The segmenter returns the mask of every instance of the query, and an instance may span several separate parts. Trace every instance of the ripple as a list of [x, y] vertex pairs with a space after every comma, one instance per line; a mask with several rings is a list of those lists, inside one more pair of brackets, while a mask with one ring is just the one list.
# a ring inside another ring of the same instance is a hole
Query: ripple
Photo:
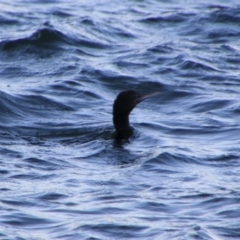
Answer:
[[24, 163], [25, 161], [28, 165], [28, 167], [41, 170], [45, 170], [50, 171], [59, 169], [59, 165], [52, 162], [36, 158], [32, 158], [34, 157], [30, 158], [24, 159]]
[[121, 238], [128, 238], [139, 237], [143, 237], [145, 236], [144, 231], [147, 230], [147, 227], [143, 226], [130, 225], [126, 224], [120, 224], [122, 223], [114, 224], [109, 223], [104, 224], [98, 223], [100, 224], [86, 224], [82, 226], [78, 227], [77, 231], [78, 230], [85, 231], [92, 231], [101, 233], [105, 233], [103, 234], [110, 237], [114, 237], [116, 234]]
[[147, 17], [141, 20], [141, 22], [147, 23], [150, 24], [163, 23], [174, 24], [178, 24], [183, 22], [187, 20], [188, 20], [188, 18], [193, 16], [195, 15], [190, 13], [186, 13], [168, 14], [166, 12], [165, 16], [153, 16]]
[[52, 224], [55, 222], [53, 220], [51, 221], [47, 219], [38, 217], [36, 216], [32, 216], [28, 214], [12, 213], [14, 214], [6, 214], [1, 216], [1, 220], [2, 224], [9, 226], [16, 227], [27, 227], [40, 226]]
[[160, 153], [157, 157], [153, 157], [149, 160], [146, 161], [142, 166], [145, 170], [156, 171], [160, 173], [167, 173], [165, 172], [171, 173], [175, 173], [179, 171], [176, 168], [175, 170], [171, 169], [160, 168], [159, 166], [162, 165], [166, 165], [178, 167], [176, 166], [182, 166], [183, 163], [192, 163], [196, 161], [188, 156], [180, 155], [176, 155], [166, 152], [162, 152], [164, 153]]
[[174, 52], [174, 50], [171, 46], [166, 44], [167, 45], [157, 45], [148, 49], [148, 51], [152, 52], [153, 53], [164, 54], [168, 54]]
[[38, 196], [38, 199], [46, 201], [54, 201], [63, 199], [69, 197], [63, 194], [57, 193], [46, 193], [48, 194], [44, 194], [40, 196]]
[[53, 174], [44, 174], [46, 175], [42, 174], [33, 173], [29, 174], [15, 174], [11, 176], [10, 177], [10, 178], [22, 180], [38, 180], [36, 179], [42, 180], [51, 179], [55, 177], [55, 175]]
[[0, 17], [0, 22], [2, 25], [11, 26], [17, 25], [21, 23], [20, 22], [17, 18], [9, 17], [3, 14], [1, 14]]
[[218, 99], [220, 100], [216, 100], [202, 101], [201, 103], [197, 103], [191, 106], [190, 110], [193, 109], [191, 110], [198, 113], [202, 112], [206, 112], [218, 109], [224, 109], [232, 105], [232, 101], [228, 100], [222, 100]]
[[209, 19], [210, 21], [214, 23], [233, 24], [237, 24], [240, 20], [239, 13], [240, 15], [240, 9], [238, 6], [234, 7], [225, 7], [217, 5], [211, 5], [213, 6], [209, 6], [209, 8], [215, 10], [210, 14]]
[[[71, 111], [74, 109], [66, 105], [49, 98], [39, 95], [31, 95], [13, 96], [9, 94], [0, 91], [0, 109], [2, 113], [0, 119], [6, 123], [2, 130], [9, 132], [15, 132], [17, 135], [17, 129], [16, 124], [20, 125], [24, 124], [22, 130], [29, 128], [33, 128], [33, 125], [29, 126], [25, 125], [25, 121], [29, 121], [31, 119], [47, 119], [47, 117], [54, 116], [54, 111], [56, 115], [62, 111]], [[15, 123], [15, 129], [13, 126]]]
[[204, 70], [209, 72], [210, 71], [218, 71], [218, 70], [206, 64], [201, 63], [194, 61], [189, 60], [185, 60], [184, 62], [180, 64], [180, 68], [186, 70], [190, 69], [197, 70]]

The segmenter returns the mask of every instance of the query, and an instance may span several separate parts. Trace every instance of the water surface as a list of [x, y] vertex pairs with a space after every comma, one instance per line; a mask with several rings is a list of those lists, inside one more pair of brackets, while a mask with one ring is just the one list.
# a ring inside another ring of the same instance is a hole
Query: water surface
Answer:
[[[100, 239], [104, 240], [121, 239], [167, 240], [172, 239], [183, 240], [187, 239], [216, 240], [240, 239], [240, 136], [240, 81], [240, 41], [240, 4], [236, 1], [172, 1], [145, 0], [141, 1], [81, 1], [4, 1], [0, 2], [0, 158], [0, 209], [0, 239]], [[125, 89], [132, 89], [144, 93], [160, 91], [160, 95], [141, 103], [131, 114], [131, 122], [135, 130], [135, 135], [121, 145], [116, 145], [110, 134], [114, 131], [112, 123], [112, 104], [117, 94]]]

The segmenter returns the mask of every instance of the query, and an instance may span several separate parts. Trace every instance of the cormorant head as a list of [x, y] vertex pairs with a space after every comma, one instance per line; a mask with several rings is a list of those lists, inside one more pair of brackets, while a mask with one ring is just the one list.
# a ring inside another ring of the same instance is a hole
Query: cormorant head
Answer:
[[145, 95], [142, 94], [133, 90], [128, 90], [120, 93], [119, 94], [114, 102], [113, 108], [113, 112], [117, 114], [128, 115], [129, 115], [136, 105], [144, 100], [159, 94], [159, 92], [155, 92], [151, 94]]

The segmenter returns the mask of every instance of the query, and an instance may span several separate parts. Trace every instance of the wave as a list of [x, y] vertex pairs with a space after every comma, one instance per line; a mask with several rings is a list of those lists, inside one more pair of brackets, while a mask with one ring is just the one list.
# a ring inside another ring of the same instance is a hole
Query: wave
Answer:
[[201, 63], [196, 61], [190, 60], [186, 60], [180, 64], [180, 68], [185, 70], [189, 69], [193, 70], [197, 70], [214, 71], [219, 71], [213, 67], [208, 65], [205, 63]]
[[[181, 154], [166, 152], [162, 152], [158, 154], [156, 155], [158, 156], [150, 156], [149, 159], [143, 162], [142, 167], [145, 171], [149, 171], [158, 172], [162, 174], [165, 173], [175, 173], [179, 171], [184, 165], [184, 164], [188, 164], [199, 163], [199, 161], [197, 158]], [[174, 168], [171, 167], [175, 166], [174, 167]], [[155, 154], [154, 152], [153, 155]]]
[[58, 30], [54, 27], [49, 24], [50, 23], [45, 23], [43, 27], [37, 30], [29, 36], [24, 37], [11, 40], [5, 40], [1, 42], [0, 43], [0, 49], [4, 51], [8, 51], [17, 49], [21, 49], [25, 47], [30, 46], [40, 48], [42, 48], [61, 49], [61, 45], [67, 44], [68, 45], [72, 45], [81, 47], [93, 48], [97, 49], [108, 48], [109, 46], [100, 42], [89, 39], [88, 39], [84, 37], [71, 36], [71, 34], [65, 33], [62, 31]]
[[224, 109], [225, 109], [230, 106], [230, 108], [233, 102], [230, 100], [226, 100], [218, 99], [215, 100], [201, 101], [201, 103], [196, 103], [191, 105], [190, 110], [197, 113], [208, 112], [213, 110]]
[[70, 42], [70, 39], [61, 32], [55, 29], [45, 27], [34, 32], [34, 33], [29, 36], [23, 38], [19, 38], [12, 40], [6, 40], [1, 42], [0, 45], [1, 49], [5, 51], [12, 50], [20, 48], [22, 48], [25, 46], [31, 46], [38, 47], [43, 48], [41, 47], [46, 47], [49, 45], [54, 45], [55, 49], [57, 43], [66, 42]]
[[24, 95], [14, 96], [9, 94], [2, 91], [0, 91], [0, 107], [1, 115], [0, 117], [1, 121], [5, 119], [7, 121], [15, 120], [16, 117], [25, 119], [24, 118], [35, 115], [37, 117], [45, 115], [48, 113], [52, 113], [52, 111], [69, 111], [73, 110], [72, 108], [64, 104], [60, 103], [56, 101], [43, 96], [37, 95]]
[[140, 22], [146, 23], [149, 24], [156, 24], [163, 23], [172, 24], [183, 23], [183, 22], [188, 20], [190, 16], [191, 17], [193, 17], [196, 15], [192, 13], [180, 13], [182, 12], [175, 14], [167, 14], [160, 16], [152, 16], [146, 17], [140, 20]]
[[209, 20], [213, 23], [233, 24], [239, 24], [240, 18], [240, 7], [238, 6], [231, 7], [227, 7], [220, 5], [211, 5], [207, 7], [212, 11], [209, 16]]
[[19, 20], [15, 19], [17, 18], [10, 17], [12, 18], [5, 16], [3, 15], [5, 14], [0, 14], [0, 23], [1, 25], [12, 26], [20, 24]]

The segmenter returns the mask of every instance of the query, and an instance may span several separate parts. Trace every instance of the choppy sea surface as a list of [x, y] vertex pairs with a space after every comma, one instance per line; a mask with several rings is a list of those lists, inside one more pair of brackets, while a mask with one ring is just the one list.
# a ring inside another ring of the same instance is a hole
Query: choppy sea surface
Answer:
[[[168, 1], [152, 0], [108, 0], [42, 1], [1, 0], [0, 5], [0, 216], [0, 240], [37, 240], [41, 239], [92, 240], [138, 239], [149, 240], [217, 240], [240, 239], [240, 4], [238, 0], [233, 1], [175, 0]], [[131, 114], [130, 121], [136, 132], [129, 140], [116, 145], [111, 136], [114, 130], [112, 122], [112, 105], [117, 93], [130, 88], [145, 94], [160, 90], [161, 94], [138, 105]]]

